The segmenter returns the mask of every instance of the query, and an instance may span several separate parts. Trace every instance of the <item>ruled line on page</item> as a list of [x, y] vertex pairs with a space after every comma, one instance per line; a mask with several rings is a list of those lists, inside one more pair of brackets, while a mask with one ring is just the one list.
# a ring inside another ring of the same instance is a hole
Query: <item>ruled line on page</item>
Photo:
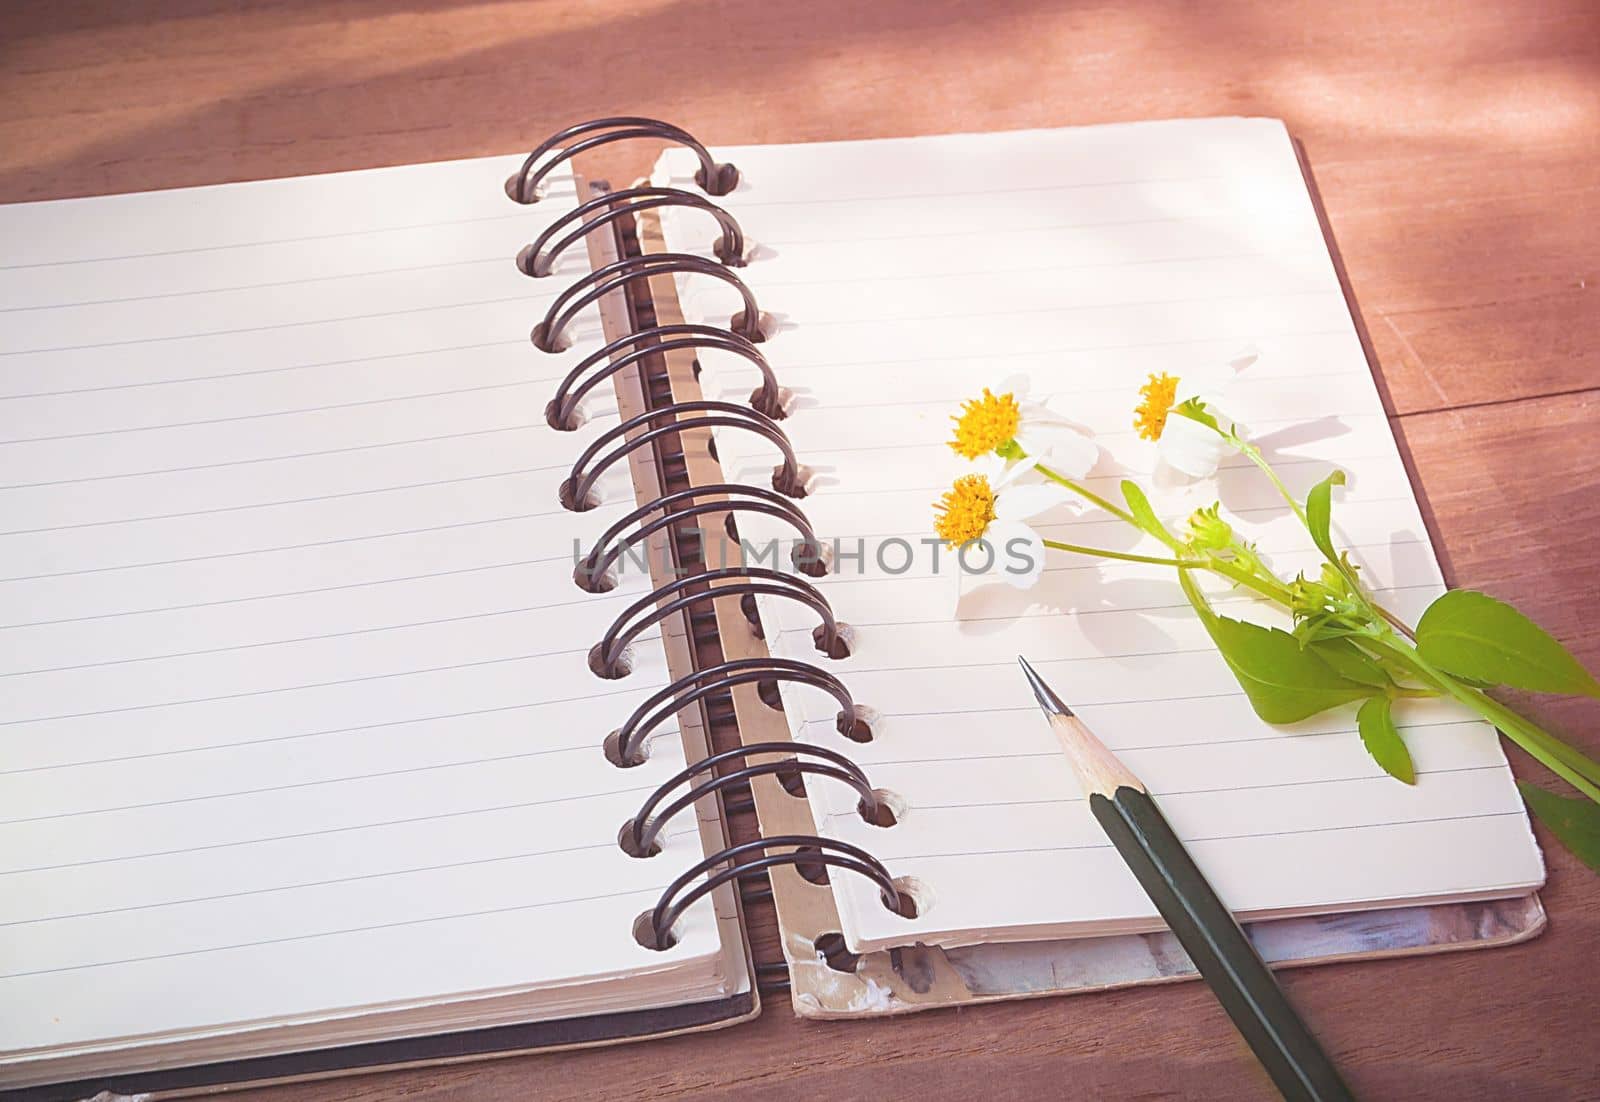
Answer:
[[[0, 727], [13, 727], [136, 712], [228, 701], [399, 678], [410, 677], [577, 654], [587, 654], [591, 647], [579, 647], [512, 655], [406, 670], [392, 671], [327, 681], [280, 686], [205, 697], [197, 697], [68, 713], [0, 720]], [[631, 692], [636, 690], [625, 689], [620, 692]]]
[[[237, 748], [386, 730], [397, 727], [534, 710], [558, 705], [591, 702], [638, 691], [630, 686], [622, 689], [452, 712], [411, 716], [375, 723], [274, 735], [264, 737], [99, 758], [85, 759], [21, 768], [0, 770], [0, 776], [90, 767], [118, 762], [226, 751]], [[675, 735], [676, 729], [664, 725], [661, 733]]]
[[[924, 452], [944, 458], [949, 449], [942, 440], [937, 442], [899, 440], [890, 442], [840, 447], [823, 444], [806, 449], [806, 455], [821, 457], [838, 455]], [[1278, 459], [1273, 465], [1278, 467], [1319, 463], [1387, 459], [1387, 453], [1322, 460], [1303, 458]], [[1218, 470], [1247, 470], [1255, 465], [1245, 456], [1225, 456], [1218, 464]], [[1134, 431], [1085, 434], [1093, 442], [1123, 440], [1131, 442], [1139, 438]], [[1379, 421], [1369, 415], [1330, 414], [1342, 421], [1365, 421], [1387, 425], [1387, 417]], [[1293, 426], [1305, 422], [1283, 419], [1253, 421], [1251, 428], [1270, 426]], [[743, 462], [754, 452], [741, 452], [730, 458], [730, 462]], [[1084, 476], [1107, 480], [1113, 475]], [[846, 407], [852, 409], [867, 409], [876, 407]], [[913, 408], [908, 404], [898, 408]]]
[[0, 877], [174, 856], [193, 853], [240, 848], [276, 842], [351, 833], [394, 826], [445, 820], [568, 803], [577, 803], [617, 796], [632, 796], [655, 790], [656, 784], [621, 788], [609, 788], [601, 791], [450, 811], [273, 835], [234, 841], [209, 843], [172, 849], [35, 866], [0, 871]]
[[[992, 389], [998, 380], [990, 379], [985, 381], [963, 380], [964, 390], [922, 400], [889, 400], [868, 402], [828, 403], [827, 412], [948, 407], [979, 394], [986, 384]], [[1141, 380], [1136, 377], [1114, 386], [1061, 388], [1042, 399], [1030, 397], [1030, 401], [1070, 396], [1074, 398], [1097, 395], [1136, 395]], [[1271, 375], [1270, 381], [1314, 382], [1318, 383], [1364, 377], [1369, 371], [1364, 363], [1355, 368], [1331, 372]], [[795, 405], [787, 413], [791, 417], [822, 407], [801, 403], [806, 396], [800, 395]], [[1037, 353], [1016, 353], [1014, 358], [1038, 359]], [[1332, 415], [1372, 419], [1371, 413]], [[1067, 411], [1051, 410], [1060, 416], [1067, 416]], [[1095, 432], [1095, 437], [1111, 434]]]
[[1026, 275], [1184, 264], [1201, 265], [1230, 260], [1278, 259], [1311, 253], [1302, 247], [1297, 249], [1263, 250], [1211, 255], [1158, 257], [1076, 264], [1047, 263], [1038, 265], [1014, 264], [990, 268], [986, 267], [922, 268], [916, 274], [900, 275], [875, 274], [868, 276], [783, 280], [756, 280], [753, 273], [750, 282], [756, 284], [763, 294], [792, 288], [813, 287], [842, 288], [859, 287], [874, 288], [886, 285], [922, 282], [941, 278]]
[[[1079, 617], [1134, 614], [1149, 612], [1183, 612], [1193, 607], [1187, 602], [1152, 605], [1123, 605], [1113, 608], [1071, 609], [1071, 617]], [[1060, 616], [1060, 609], [1036, 608], [1019, 612], [992, 616], [961, 616], [958, 622], [962, 624], [991, 622], [1010, 623]], [[932, 618], [876, 621], [849, 620], [849, 625], [855, 629], [890, 627], [914, 627], [950, 623], [950, 616], [940, 616]], [[1441, 579], [1424, 582], [1368, 588], [1370, 593], [1380, 594], [1428, 590], [1443, 592], [1445, 586]], [[1231, 607], [1235, 606], [1256, 607], [1261, 603], [1258, 597], [1246, 594], [1211, 598], [1214, 606]], [[1105, 657], [1138, 657], [1142, 655], [1108, 655]], [[909, 670], [919, 667], [900, 667]]]
[[[0, 537], [30, 535], [178, 519], [220, 515], [341, 500], [498, 479], [523, 477], [570, 468], [569, 462], [541, 466], [458, 476], [454, 477], [296, 498], [167, 513], [88, 521], [38, 528], [0, 531]], [[558, 515], [571, 510], [559, 509], [532, 515], [536, 517]]]
[[[1216, 842], [1347, 831], [1372, 830], [1393, 827], [1525, 816], [1521, 810], [1396, 820], [1320, 827], [1282, 829], [1269, 832], [1198, 836], [1181, 839], [1188, 845]], [[898, 856], [896, 861], [914, 861], [943, 859], [990, 858], [998, 856], [1055, 853], [1082, 850], [1112, 849], [1114, 844], [1108, 841], [1070, 845], [981, 850], [932, 852]]]
[[[1221, 794], [1250, 791], [1265, 791], [1299, 787], [1378, 781], [1393, 781], [1392, 777], [1381, 771], [1352, 776], [1273, 781], [1265, 783], [1195, 789], [1174, 788], [1162, 790], [1158, 795], [1163, 799], [1180, 796]], [[967, 811], [977, 808], [1036, 806], [1052, 806], [1085, 803], [1088, 797], [1081, 792], [1048, 799], [1007, 800], [990, 800], [978, 802], [918, 803], [911, 805], [916, 812], [931, 811]], [[1416, 771], [1417, 777], [1486, 772], [1490, 771], [1510, 773], [1509, 764], [1498, 764]], [[859, 816], [859, 811], [830, 811], [826, 817]]]
[[[943, 670], [968, 670], [988, 668], [1015, 668], [1015, 656], [1010, 658], [990, 661], [963, 661], [885, 666], [845, 666], [841, 671], [841, 677], [901, 673], [924, 673]], [[1103, 651], [1091, 655], [1055, 658], [1043, 657], [1031, 660], [1035, 666], [1062, 663], [1083, 663], [1197, 654], [1217, 654], [1214, 644], [1195, 647], [1169, 646], [1158, 650], [1108, 653]], [[1152, 697], [1139, 701], [1081, 700], [1082, 707], [1122, 703], [1143, 703], [1201, 698], [1197, 697]], [[957, 715], [982, 713], [990, 709], [949, 709], [935, 714]], [[823, 719], [804, 718], [799, 722], [806, 723], [833, 722], [833, 718]], [[1410, 588], [1437, 588], [1442, 592], [1445, 587], [1441, 584], [1423, 585]], [[1111, 609], [1105, 612], [1117, 613], [1125, 610]], [[1189, 606], [1177, 605], [1174, 610]]]
[[[0, 631], [53, 626], [98, 620], [184, 611], [228, 605], [306, 596], [424, 580], [546, 564], [572, 560], [569, 554], [480, 565], [387, 578], [361, 580], [325, 586], [195, 602], [115, 611], [54, 619], [0, 624]], [[578, 603], [597, 603], [615, 599], [623, 595], [620, 590], [605, 594], [586, 594], [586, 602], [561, 602], [543, 607], [566, 607]]]
[[[531, 346], [529, 340], [492, 341], [347, 358], [314, 363], [294, 364], [237, 371], [150, 380], [19, 394], [0, 394], [0, 401], [37, 398], [51, 398], [90, 393], [96, 393], [189, 383], [214, 381], [302, 371], [318, 371], [328, 368], [374, 363], [387, 360], [472, 351], [498, 347]], [[452, 370], [461, 369], [458, 363]]]
[[[990, 238], [997, 236], [1016, 236], [1025, 238], [1030, 245], [1039, 233], [1066, 230], [1119, 228], [1142, 225], [1190, 224], [1210, 220], [1219, 221], [1231, 216], [1226, 213], [1214, 214], [1189, 214], [1147, 218], [1065, 222], [1041, 222], [1010, 228], [988, 231], [968, 229], [946, 230], [920, 228], [917, 232], [893, 234], [853, 234], [808, 238], [773, 237], [765, 232], [757, 242], [757, 246], [823, 246], [837, 244], [868, 243], [965, 237]], [[715, 254], [709, 247], [689, 250], [695, 255], [715, 260]], [[751, 263], [759, 263], [762, 258], [757, 257]]]
[[382, 930], [429, 925], [491, 915], [523, 912], [551, 907], [661, 893], [666, 888], [667, 881], [645, 888], [522, 904], [377, 924], [359, 926], [260, 940], [136, 957], [29, 971], [0, 973], [0, 981], [37, 976], [225, 952]]
[[338, 281], [477, 265], [508, 264], [508, 259], [502, 256], [440, 261], [432, 263], [325, 275], [303, 275], [291, 280], [280, 280], [254, 283], [211, 285], [185, 290], [110, 298], [79, 300], [24, 306], [0, 306], [0, 314], [45, 311], [90, 306], [111, 305], [257, 290], [265, 290]]
[[[1305, 739], [1313, 740], [1338, 736], [1348, 737], [1359, 733], [1356, 728], [1340, 727], [1323, 730], [1286, 732], [1282, 731], [1236, 739], [1208, 739], [1203, 742], [1188, 742], [1141, 744], [1119, 744], [1115, 749], [1118, 754], [1135, 754], [1146, 751], [1181, 749], [1208, 749], [1212, 747]], [[864, 768], [871, 768], [958, 763], [1019, 760], [1060, 761], [1063, 757], [1058, 749], [1040, 752], [944, 754], [936, 757], [893, 759], [871, 759], [862, 763]], [[1397, 726], [1406, 731], [1480, 724], [1484, 721], [1465, 716], [1458, 718], [1419, 722], [1397, 722]], [[1010, 713], [1024, 715], [1036, 712], [1038, 707], [1030, 706], [986, 708], [986, 713]], [[885, 719], [901, 717], [908, 713], [881, 712]]]
[[[860, 584], [872, 584], [901, 579], [925, 581], [928, 575], [863, 574], [854, 575], [829, 574], [816, 581], [830, 587]], [[1074, 520], [1038, 525], [1037, 529], [1042, 534], [1103, 525], [1122, 525], [1120, 520], [1091, 513], [1082, 515]], [[869, 533], [854, 537], [866, 541], [885, 541], [895, 539], [941, 541], [926, 528], [885, 533]], [[1288, 515], [1287, 504], [1229, 509], [1234, 516], [1265, 513]], [[1077, 565], [1045, 566], [1043, 572], [1050, 573], [1097, 569], [1101, 564], [1091, 562]], [[1348, 504], [1366, 506], [1412, 502], [1407, 498], [1366, 498]], [[1266, 554], [1279, 554], [1313, 549], [1315, 545], [1302, 544], [1262, 550]], [[1391, 546], [1406, 546], [1416, 543], [1432, 543], [1424, 539], [1396, 541], [1392, 540], [1385, 544], [1363, 544], [1368, 547]]]
[[[34, 925], [49, 922], [98, 917], [281, 893], [434, 872], [457, 868], [501, 864], [539, 857], [582, 852], [603, 852], [617, 846], [617, 841], [609, 838], [603, 841], [475, 859], [471, 859], [311, 881], [224, 893], [167, 900], [144, 904], [56, 914], [34, 918], [0, 922], [0, 928]], [[666, 844], [698, 833], [697, 826], [675, 831], [663, 831], [659, 838]]]
[[409, 529], [366, 534], [304, 543], [169, 559], [0, 578], [0, 583], [32, 581], [89, 574], [175, 565], [340, 545], [382, 539], [530, 520], [557, 514], [541, 512], [516, 514]]
[[915, 315], [876, 315], [869, 317], [838, 320], [796, 317], [794, 323], [807, 329], [868, 325], [882, 327], [892, 323], [936, 321], [946, 323], [970, 320], [1033, 315], [1055, 315], [1093, 310], [1111, 310], [1132, 307], [1165, 307], [1185, 305], [1208, 305], [1237, 301], [1261, 301], [1265, 299], [1315, 298], [1334, 299], [1344, 306], [1342, 294], [1336, 289], [1318, 289], [1298, 292], [1284, 292], [1268, 295], [1253, 293], [1204, 297], [1189, 297], [1170, 299], [1135, 300], [1066, 306], [1058, 305], [1001, 310], [988, 309], [968, 312], [952, 311]]
[[[822, 498], [825, 494], [829, 501], [853, 497], [918, 494], [939, 494], [949, 488], [948, 482], [931, 485], [899, 486], [855, 490], [842, 488], [843, 478], [830, 472], [831, 476], [842, 478], [840, 483], [828, 486], [811, 494], [809, 498]], [[1360, 462], [1398, 458], [1393, 452], [1379, 455], [1344, 457], [1336, 462], [1309, 458], [1280, 459], [1272, 465], [1278, 470], [1307, 466], [1330, 467]], [[1090, 475], [1078, 480], [1082, 484], [1114, 482], [1119, 485], [1128, 475], [1120, 474]], [[890, 451], [927, 449], [926, 445], [887, 445], [882, 448], [865, 448], [860, 451]], [[1250, 464], [1240, 463], [1219, 469], [1244, 471], [1250, 469]], [[1289, 508], [1286, 502], [1277, 508]], [[1229, 510], [1236, 513], [1243, 510]]]
[[[354, 230], [338, 231], [322, 234], [255, 240], [169, 250], [163, 250], [19, 264], [0, 264], [0, 270], [20, 270], [88, 264], [100, 265], [111, 262], [265, 247], [277, 245], [327, 241], [371, 234], [406, 232], [478, 223], [524, 220], [529, 218], [525, 210], [513, 213]], [[564, 194], [558, 190], [547, 194], [547, 198]]]
[[214, 330], [39, 348], [0, 350], [0, 357], [46, 354], [193, 340], [211, 337], [274, 331], [322, 325], [334, 325], [354, 321], [366, 321], [386, 318], [515, 302], [528, 303], [529, 295], [513, 295], [459, 302], [435, 303], [413, 307], [351, 315]]
[[420, 393], [395, 395], [349, 401], [225, 416], [145, 425], [134, 425], [41, 436], [0, 438], [0, 446], [80, 439], [225, 424], [370, 407], [410, 401], [418, 401], [474, 393], [506, 390], [545, 384], [554, 379], [529, 379]]
[[591, 753], [596, 751], [597, 743], [591, 741], [579, 745], [540, 749], [369, 772], [219, 792], [209, 792], [190, 796], [101, 807], [80, 808], [70, 811], [4, 819], [0, 819], [0, 827], [65, 819], [75, 820], [90, 816], [195, 804], [215, 801], [332, 786], [393, 777], [426, 774], [489, 764], [518, 761], [586, 750]]
[[[319, 458], [422, 444], [440, 443], [505, 433], [539, 431], [549, 427], [543, 423], [527, 423], [500, 427], [481, 429], [377, 443], [301, 452], [138, 471], [130, 471], [29, 483], [0, 484], [0, 491], [31, 489], [222, 469], [309, 458]], [[594, 424], [609, 420], [616, 414], [607, 414], [596, 418]]]
[[[1078, 353], [1190, 347], [1207, 344], [1232, 345], [1248, 342], [1249, 337], [1195, 337], [1169, 341], [1122, 343], [1111, 345], [1079, 345], [1035, 347], [1003, 352], [940, 354], [934, 353], [924, 356], [867, 360], [836, 360], [829, 358], [826, 362], [804, 363], [785, 362], [781, 367], [785, 374], [796, 371], [845, 371], [863, 367], [882, 367], [933, 362], [967, 362], [982, 360], [1038, 359], [1054, 355], [1068, 355]], [[1292, 340], [1311, 337], [1346, 336], [1344, 329], [1291, 331], [1273, 336], [1274, 341]], [[781, 352], [781, 333], [768, 339], [772, 346], [768, 351]], [[1273, 376], [1283, 378], [1318, 377], [1314, 376]], [[981, 386], [984, 380], [974, 379]]]
[[[395, 624], [355, 628], [318, 634], [262, 640], [187, 651], [134, 656], [63, 666], [0, 670], [0, 678], [50, 674], [150, 662], [173, 660], [348, 638], [352, 638], [454, 624], [475, 623], [502, 617], [544, 612], [554, 608], [599, 605], [599, 601], [575, 601], [528, 605]], [[660, 634], [653, 629], [635, 638], [648, 642], [657, 640]], [[613, 601], [635, 596], [631, 593], [617, 593]], [[554, 653], [579, 653], [574, 650]]]
[[979, 191], [947, 190], [916, 192], [879, 192], [843, 197], [815, 195], [793, 200], [772, 200], [750, 199], [736, 192], [722, 198], [739, 209], [780, 206], [835, 204], [874, 202], [891, 202], [899, 200], [929, 198], [983, 199], [998, 195], [1033, 193], [1055, 193], [1101, 187], [1125, 187], [1161, 183], [1193, 183], [1210, 180], [1236, 180], [1235, 174], [1201, 174], [1170, 177], [1131, 178], [1107, 181], [1089, 181], [1015, 187], [993, 186]]

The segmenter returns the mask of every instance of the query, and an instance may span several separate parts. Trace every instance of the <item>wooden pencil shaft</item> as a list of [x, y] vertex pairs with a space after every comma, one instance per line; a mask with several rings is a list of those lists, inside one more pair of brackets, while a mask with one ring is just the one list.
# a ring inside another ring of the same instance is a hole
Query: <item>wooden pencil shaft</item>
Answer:
[[1125, 785], [1109, 795], [1095, 790], [1089, 797], [1090, 808], [1285, 1098], [1295, 1102], [1323, 1102], [1353, 1098], [1333, 1064], [1296, 1012], [1234, 917], [1212, 889], [1148, 793]]
[[1145, 791], [1144, 785], [1075, 715], [1050, 715], [1050, 724], [1086, 793], [1100, 793], [1109, 796], [1119, 788], [1127, 788], [1141, 792]]

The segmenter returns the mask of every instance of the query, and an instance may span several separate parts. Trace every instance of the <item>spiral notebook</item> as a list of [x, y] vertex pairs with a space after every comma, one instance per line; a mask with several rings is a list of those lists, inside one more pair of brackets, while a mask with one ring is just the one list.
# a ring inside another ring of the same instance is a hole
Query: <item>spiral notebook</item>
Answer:
[[[954, 404], [1006, 375], [1025, 374], [1122, 453], [1138, 380], [1260, 345], [1244, 412], [1300, 490], [1337, 465], [1352, 474], [1341, 534], [1398, 607], [1419, 609], [1443, 584], [1294, 146], [1278, 122], [1233, 119], [716, 151], [653, 119], [574, 126], [522, 156], [0, 208], [10, 252], [0, 280], [0, 872], [0, 1085], [68, 1099], [105, 1087], [166, 1091], [628, 1039], [732, 1023], [756, 1013], [758, 974], [808, 1016], [860, 1016], [1188, 977], [1192, 971], [1088, 817], [1013, 664], [1023, 650], [1145, 779], [1269, 959], [1283, 964], [1503, 944], [1539, 931], [1542, 863], [1492, 729], [1437, 709], [1406, 717], [1422, 783], [1409, 789], [1377, 774], [1345, 715], [1284, 732], [1260, 725], [1159, 573], [1056, 562], [1027, 594], [882, 553], [927, 550], [930, 504], [956, 467], [943, 441]], [[572, 174], [572, 156], [622, 137], [672, 141], [651, 182], [617, 190]], [[1224, 470], [1219, 492], [1281, 565], [1310, 558], [1247, 471]], [[771, 899], [785, 959], [753, 964], [741, 930]], [[1113, 538], [1088, 516], [1045, 519], [1077, 536]]]

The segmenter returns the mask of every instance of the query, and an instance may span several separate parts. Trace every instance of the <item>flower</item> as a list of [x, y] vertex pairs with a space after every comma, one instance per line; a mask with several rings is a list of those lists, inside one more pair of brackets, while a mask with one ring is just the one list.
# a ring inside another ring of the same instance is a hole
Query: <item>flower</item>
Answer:
[[1134, 428], [1142, 439], [1157, 442], [1162, 463], [1196, 480], [1212, 476], [1230, 447], [1222, 432], [1242, 433], [1242, 427], [1233, 423], [1220, 408], [1234, 379], [1259, 357], [1254, 349], [1243, 350], [1219, 369], [1202, 370], [1180, 377], [1165, 373], [1151, 374], [1139, 391], [1141, 400], [1135, 409]]
[[981, 397], [965, 401], [955, 417], [955, 433], [949, 447], [962, 457], [971, 460], [994, 453], [1011, 459], [1030, 457], [1044, 463], [1061, 476], [1076, 479], [1088, 473], [1098, 459], [1099, 450], [1089, 437], [1044, 402], [1027, 401], [1030, 385], [1026, 376], [1012, 376], [1001, 382], [997, 388], [984, 387]]
[[1053, 483], [1019, 483], [1019, 479], [1033, 470], [1037, 463], [1032, 457], [1009, 465], [1003, 457], [992, 453], [978, 457], [972, 472], [959, 477], [935, 506], [934, 532], [952, 548], [963, 548], [981, 540], [989, 553], [975, 565], [972, 558], [962, 555], [963, 569], [976, 573], [1000, 572], [1013, 585], [1023, 589], [1035, 583], [1043, 570], [1045, 545], [1042, 535], [1026, 522], [1069, 499], [1065, 489]]

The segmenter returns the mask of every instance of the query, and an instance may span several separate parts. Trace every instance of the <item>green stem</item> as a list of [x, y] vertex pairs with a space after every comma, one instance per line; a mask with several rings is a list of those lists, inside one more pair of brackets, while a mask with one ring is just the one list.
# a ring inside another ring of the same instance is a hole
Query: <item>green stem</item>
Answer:
[[1176, 567], [1182, 569], [1204, 568], [1206, 564], [1201, 562], [1159, 557], [1146, 556], [1072, 544], [1047, 539], [1042, 541], [1049, 548], [1081, 554], [1125, 561]]
[[1076, 481], [1068, 479], [1039, 463], [1034, 468], [1047, 478], [1065, 487], [1104, 510], [1137, 527], [1137, 522], [1131, 513], [1117, 506], [1112, 502], [1088, 489]]
[[[1225, 433], [1218, 427], [1217, 432], [1231, 443], [1268, 477], [1301, 522], [1309, 527], [1307, 516], [1301, 503], [1292, 496], [1275, 471], [1256, 447], [1230, 433]], [[1336, 557], [1328, 560], [1346, 581], [1351, 590], [1374, 615], [1381, 618], [1402, 635], [1414, 642], [1416, 638], [1413, 629], [1395, 614], [1371, 599], [1360, 582], [1348, 569], [1342, 560]]]
[[1216, 431], [1234, 446], [1265, 474], [1302, 523], [1307, 524], [1307, 518], [1303, 507], [1299, 501], [1292, 496], [1275, 471], [1256, 447], [1230, 433], [1225, 433], [1218, 427]]
[[1600, 803], [1600, 765], [1478, 689], [1463, 684], [1429, 664], [1415, 648], [1397, 638], [1391, 638], [1383, 642], [1387, 649], [1406, 660], [1408, 664], [1450, 696], [1480, 714], [1520, 747], [1590, 799]]
[[1222, 559], [1210, 558], [1207, 564], [1208, 569], [1282, 605], [1286, 609], [1290, 608], [1289, 589], [1277, 579], [1263, 579], [1259, 575], [1242, 569]]
[[1397, 631], [1411, 641], [1416, 643], [1416, 636], [1412, 628], [1395, 614], [1386, 608], [1367, 598], [1364, 592], [1357, 589], [1356, 591], [1365, 603]]

